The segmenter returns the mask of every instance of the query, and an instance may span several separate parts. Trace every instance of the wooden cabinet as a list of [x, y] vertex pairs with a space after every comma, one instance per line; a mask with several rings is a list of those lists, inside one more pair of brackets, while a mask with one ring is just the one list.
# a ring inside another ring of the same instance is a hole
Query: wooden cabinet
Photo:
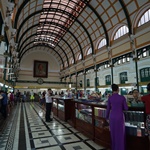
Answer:
[[74, 107], [75, 113], [75, 118], [74, 120], [75, 128], [93, 140], [97, 143], [104, 146], [104, 147], [109, 148], [110, 146], [110, 132], [108, 126], [104, 126], [106, 125], [106, 120], [104, 118], [96, 116], [96, 111], [95, 113], [96, 108], [107, 107], [105, 106], [100, 106], [96, 104], [92, 103], [89, 103], [85, 102], [85, 103], [81, 101], [75, 100], [74, 103], [75, 109]]
[[[106, 115], [106, 108], [107, 106], [100, 103], [78, 100], [74, 100], [74, 118], [72, 119], [74, 124], [74, 127], [81, 132], [93, 140], [101, 145], [102, 145], [107, 148], [111, 148], [111, 140], [110, 135], [109, 126], [106, 120], [105, 121]], [[144, 108], [135, 108], [131, 107], [128, 111], [125, 112], [126, 124], [126, 144], [127, 150], [135, 150], [133, 149], [140, 150], [148, 150], [148, 137], [145, 136], [144, 131], [144, 118], [145, 120], [144, 112]], [[137, 133], [139, 128], [141, 133], [139, 136]]]
[[[107, 148], [111, 148], [111, 140], [110, 135], [109, 126], [106, 120], [105, 121], [106, 113], [106, 105], [102, 103], [92, 102], [84, 100], [78, 100], [59, 98], [53, 98], [53, 109], [54, 115], [61, 119], [62, 120], [66, 121], [69, 123], [82, 133], [93, 140], [97, 143]], [[129, 127], [129, 130], [126, 129], [126, 144], [127, 150], [135, 150], [133, 149], [140, 150], [148, 150], [148, 139], [149, 138], [144, 135], [144, 121], [143, 117], [144, 113], [144, 108], [136, 108], [131, 107], [129, 110], [125, 112], [126, 124], [126, 128]], [[137, 136], [137, 129], [136, 125], [141, 125], [141, 130], [142, 134], [139, 136]], [[134, 126], [134, 132], [130, 130], [132, 130], [133, 124]], [[128, 113], [131, 113], [131, 115], [128, 116]]]
[[53, 101], [53, 111], [54, 115], [61, 119], [62, 120], [66, 121], [70, 119], [71, 119], [71, 100], [73, 99], [67, 98], [55, 98], [54, 96]]

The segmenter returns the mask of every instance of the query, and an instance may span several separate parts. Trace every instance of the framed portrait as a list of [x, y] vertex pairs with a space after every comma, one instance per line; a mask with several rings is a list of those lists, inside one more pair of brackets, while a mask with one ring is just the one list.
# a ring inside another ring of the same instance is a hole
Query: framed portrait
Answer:
[[46, 61], [42, 61], [34, 60], [34, 71], [33, 76], [36, 77], [47, 78], [48, 76], [48, 62]]

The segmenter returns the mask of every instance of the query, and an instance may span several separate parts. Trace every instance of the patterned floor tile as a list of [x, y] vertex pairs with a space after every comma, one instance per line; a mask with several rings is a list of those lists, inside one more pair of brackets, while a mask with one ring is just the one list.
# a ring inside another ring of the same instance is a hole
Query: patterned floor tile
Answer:
[[85, 140], [89, 139], [89, 138], [85, 136], [81, 133], [77, 133], [76, 135], [78, 135], [81, 139]]
[[86, 143], [80, 142], [76, 142], [78, 143], [67, 144], [63, 145], [66, 150], [93, 150], [85, 144]]
[[72, 127], [68, 129], [70, 130], [74, 133], [80, 132], [79, 131]]
[[47, 137], [49, 138], [44, 138], [36, 139], [32, 140], [34, 141], [35, 148], [45, 147], [48, 146], [57, 145], [58, 143], [56, 141], [53, 137]]
[[30, 123], [30, 127], [38, 126], [42, 126], [45, 125], [41, 122], [37, 122], [35, 123]]
[[81, 140], [78, 138], [73, 134], [68, 134], [70, 135], [66, 135], [56, 136], [58, 140], [62, 143], [64, 143], [77, 142]]
[[59, 129], [66, 128], [62, 125], [57, 123], [58, 124], [51, 124], [47, 126], [51, 129]]
[[61, 147], [57, 146], [53, 146], [51, 147], [39, 149], [36, 150], [62, 150]]
[[40, 131], [46, 131], [48, 129], [44, 126], [38, 126], [36, 127], [31, 127], [31, 132]]
[[60, 128], [59, 129], [53, 130], [52, 131], [54, 135], [59, 135], [66, 134], [70, 134], [71, 133], [68, 129], [64, 129]]
[[85, 141], [97, 150], [101, 150], [105, 149], [105, 148], [97, 144], [91, 140], [87, 141]]
[[39, 132], [34, 132], [32, 133], [32, 137], [35, 138], [48, 137], [52, 136], [50, 132], [48, 131], [41, 131]]

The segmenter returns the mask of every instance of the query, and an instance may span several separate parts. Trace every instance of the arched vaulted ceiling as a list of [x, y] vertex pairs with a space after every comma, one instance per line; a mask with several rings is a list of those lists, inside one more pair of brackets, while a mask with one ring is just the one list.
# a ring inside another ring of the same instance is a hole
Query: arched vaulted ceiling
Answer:
[[48, 50], [53, 52], [53, 56], [57, 59], [60, 65], [63, 64], [64, 67], [65, 62], [67, 61], [69, 67], [70, 59], [72, 58], [74, 59], [74, 63], [76, 63], [77, 56], [79, 53], [82, 55], [82, 59], [84, 59], [85, 50], [90, 46], [92, 50], [93, 55], [96, 43], [101, 36], [105, 37], [107, 42], [107, 46], [111, 45], [110, 44], [110, 38], [113, 28], [119, 24], [123, 23], [126, 24], [129, 29], [129, 33], [132, 34], [132, 22], [137, 12], [142, 6], [147, 4], [150, 0], [85, 0], [24, 0], [19, 0], [16, 6], [14, 23], [14, 28], [17, 28], [16, 42], [18, 45], [19, 58], [21, 62], [21, 60], [24, 56], [27, 53], [31, 50], [36, 50], [39, 46], [41, 50], [46, 48]]

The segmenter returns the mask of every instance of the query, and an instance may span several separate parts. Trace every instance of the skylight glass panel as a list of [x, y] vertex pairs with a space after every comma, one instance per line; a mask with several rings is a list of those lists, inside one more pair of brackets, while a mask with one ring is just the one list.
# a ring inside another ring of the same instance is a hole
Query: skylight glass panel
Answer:
[[[38, 42], [39, 40], [40, 45], [42, 40], [44, 44], [47, 40], [49, 44], [50, 42], [47, 38], [49, 34], [49, 36], [53, 36], [53, 40], [51, 45], [53, 45], [57, 44], [67, 31], [68, 29], [78, 16], [81, 11], [83, 10], [86, 5], [87, 1], [86, 3], [80, 0], [44, 0], [43, 7], [43, 12], [42, 12], [40, 17], [39, 24], [40, 24], [37, 30], [37, 35], [39, 35], [35, 37], [36, 42]], [[40, 34], [41, 32], [42, 34], [42, 35]], [[46, 38], [43, 38], [44, 37]], [[54, 41], [56, 42], [53, 42]]]

